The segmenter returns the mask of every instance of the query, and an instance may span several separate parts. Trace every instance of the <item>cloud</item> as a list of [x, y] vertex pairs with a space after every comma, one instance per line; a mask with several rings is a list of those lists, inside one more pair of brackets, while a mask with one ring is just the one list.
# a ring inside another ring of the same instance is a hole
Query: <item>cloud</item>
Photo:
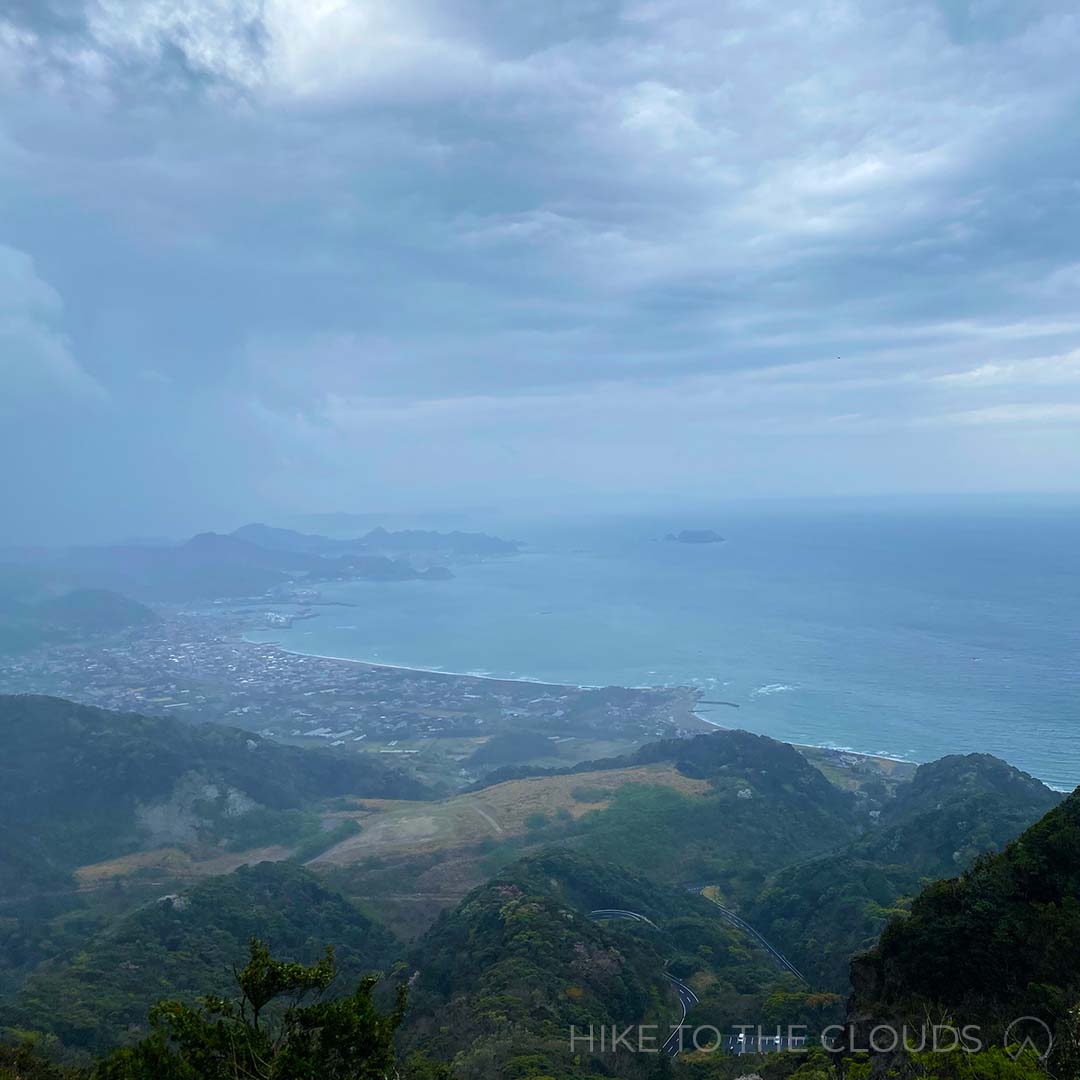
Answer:
[[939, 382], [947, 386], [978, 388], [1015, 385], [1034, 386], [1080, 384], [1080, 348], [1065, 354], [1048, 357], [1034, 357], [1011, 363], [990, 362], [965, 371], [951, 372], [936, 376]]
[[79, 364], [73, 355], [68, 340], [59, 328], [62, 316], [62, 302], [56, 291], [38, 276], [30, 257], [15, 249], [0, 244], [0, 409], [7, 411], [48, 400], [102, 401], [106, 396], [102, 387]]
[[[308, 501], [319, 469], [324, 499], [354, 490], [339, 460], [378, 460], [369, 498], [408, 488], [418, 503], [468, 482], [490, 493], [516, 490], [525, 469], [550, 488], [707, 485], [705, 463], [723, 459], [730, 486], [754, 493], [818, 484], [825, 490], [1041, 482], [1080, 462], [1069, 413], [1077, 394], [1077, 147], [1071, 125], [1080, 101], [1080, 17], [1066, 0], [971, 5], [957, 0], [800, 0], [777, 7], [744, 0], [559, 0], [524, 6], [505, 0], [17, 0], [0, 19], [0, 184], [10, 229], [22, 299], [4, 314], [6, 382], [75, 400], [108, 392], [119, 416], [116, 438], [145, 436], [144, 411], [175, 450], [128, 463], [115, 448], [101, 451], [102, 490], [149, 489], [154, 468], [176, 469], [175, 454], [235, 463], [215, 475], [215, 495]], [[930, 470], [904, 456], [914, 429], [943, 463]], [[1009, 428], [1012, 468], [992, 440]]]
[[1024, 424], [1036, 426], [1067, 424], [1073, 426], [1080, 425], [1080, 403], [1042, 402], [1027, 404], [1012, 404], [993, 406], [935, 417], [926, 422], [944, 426], [959, 425], [973, 425]]

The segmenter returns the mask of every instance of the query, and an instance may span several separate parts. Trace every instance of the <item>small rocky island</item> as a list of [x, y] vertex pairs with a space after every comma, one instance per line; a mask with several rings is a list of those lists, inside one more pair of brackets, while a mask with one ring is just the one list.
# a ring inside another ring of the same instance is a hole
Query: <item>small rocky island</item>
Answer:
[[709, 529], [685, 529], [677, 533], [670, 533], [664, 538], [669, 541], [687, 544], [706, 544], [723, 542], [725, 538], [713, 530]]

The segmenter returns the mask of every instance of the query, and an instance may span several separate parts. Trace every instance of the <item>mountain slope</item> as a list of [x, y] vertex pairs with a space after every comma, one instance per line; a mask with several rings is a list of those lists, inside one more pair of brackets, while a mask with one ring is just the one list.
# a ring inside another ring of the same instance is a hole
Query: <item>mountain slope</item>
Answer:
[[[223, 837], [255, 810], [292, 811], [334, 795], [351, 794], [396, 798], [425, 798], [428, 790], [408, 775], [366, 755], [337, 756], [330, 751], [300, 749], [275, 743], [248, 732], [214, 725], [191, 725], [178, 720], [115, 713], [54, 698], [31, 696], [0, 696], [0, 728], [4, 733], [4, 753], [0, 758], [0, 898], [54, 885], [57, 872], [152, 845], [195, 840], [204, 830]], [[24, 873], [35, 858], [42, 873]]]
[[746, 916], [817, 983], [841, 992], [847, 989], [849, 957], [871, 946], [901, 900], [916, 893], [926, 878], [946, 877], [970, 865], [983, 852], [996, 851], [1060, 801], [1061, 796], [1038, 781], [988, 754], [947, 757], [919, 767], [912, 781], [897, 786], [895, 797], [882, 805], [878, 827], [844, 848], [779, 871], [749, 908]]
[[[571, 1024], [578, 1032], [653, 1023], [662, 1043], [682, 1012], [667, 975], [674, 975], [694, 988], [700, 998], [692, 1014], [699, 1022], [727, 1026], [759, 1011], [771, 993], [798, 989], [758, 947], [718, 918], [714, 905], [689, 891], [662, 885], [595, 856], [550, 850], [514, 863], [441, 917], [415, 946], [410, 957], [412, 1008], [406, 1031], [407, 1042], [444, 1059], [453, 1058], [460, 1080], [483, 1080], [505, 1076], [570, 1078], [597, 1075], [652, 1076], [656, 1055], [592, 1055], [581, 1045], [573, 1055], [567, 1043]], [[615, 907], [644, 915], [650, 922], [593, 920], [590, 910]]]
[[577, 828], [577, 841], [658, 880], [673, 882], [706, 882], [719, 885], [728, 902], [748, 901], [775, 868], [853, 839], [864, 820], [851, 793], [840, 791], [790, 745], [743, 731], [723, 731], [686, 739], [667, 740], [645, 746], [626, 758], [591, 763], [591, 769], [671, 761], [680, 774], [709, 784], [706, 793], [690, 796], [666, 789], [630, 785], [619, 790], [606, 809], [585, 816]]
[[948, 1010], [962, 1022], [1001, 1027], [1020, 1015], [1038, 1016], [1061, 1029], [1067, 1024], [1067, 1015], [1080, 1001], [1080, 792], [1076, 792], [997, 854], [983, 857], [960, 877], [931, 885], [913, 901], [910, 917], [889, 923], [875, 949], [852, 964], [853, 1010], [856, 1017], [920, 1015], [929, 1006]]
[[0, 1010], [2, 1026], [33, 1029], [55, 1035], [70, 1049], [101, 1051], [142, 1032], [149, 1007], [162, 997], [190, 1000], [199, 995], [227, 993], [231, 988], [233, 968], [243, 963], [251, 936], [263, 938], [279, 958], [311, 963], [318, 959], [326, 945], [333, 945], [339, 969], [338, 987], [346, 991], [362, 972], [386, 969], [393, 963], [399, 949], [392, 935], [304, 870], [288, 864], [264, 863], [208, 880], [182, 895], [164, 897], [144, 906], [93, 938], [74, 956], [31, 975], [14, 1004]]

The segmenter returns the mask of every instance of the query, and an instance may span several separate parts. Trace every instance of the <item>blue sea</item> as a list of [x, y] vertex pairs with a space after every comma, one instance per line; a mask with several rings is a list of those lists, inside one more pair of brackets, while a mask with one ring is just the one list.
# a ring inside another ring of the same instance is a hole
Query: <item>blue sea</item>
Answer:
[[[992, 752], [1062, 790], [1080, 785], [1080, 503], [1059, 500], [938, 500], [736, 505], [667, 513], [491, 518], [475, 525], [525, 542], [522, 555], [458, 568], [449, 582], [354, 583], [325, 590], [324, 597], [356, 605], [324, 608], [319, 618], [257, 636], [296, 651], [436, 670], [585, 685], [691, 685], [740, 707], [702, 706], [704, 718], [797, 743], [847, 748], [920, 762], [951, 753]], [[684, 528], [714, 528], [726, 538], [724, 543], [693, 545], [665, 541], [664, 534]]]

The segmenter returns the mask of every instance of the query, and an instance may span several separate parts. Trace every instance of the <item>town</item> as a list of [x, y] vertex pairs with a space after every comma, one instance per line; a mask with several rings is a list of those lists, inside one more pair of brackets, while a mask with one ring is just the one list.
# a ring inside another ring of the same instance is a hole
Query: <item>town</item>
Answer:
[[220, 612], [164, 611], [157, 622], [107, 637], [44, 646], [7, 658], [0, 675], [0, 692], [51, 694], [114, 710], [229, 724], [300, 745], [329, 745], [343, 750], [413, 756], [436, 773], [461, 778], [455, 764], [491, 735], [510, 730], [540, 731], [551, 737], [552, 763], [566, 763], [625, 751], [645, 742], [707, 730], [710, 726], [692, 713], [699, 693], [687, 688], [587, 688], [430, 672], [294, 654], [273, 644], [245, 641], [244, 631], [266, 625], [266, 614], [247, 609]]

